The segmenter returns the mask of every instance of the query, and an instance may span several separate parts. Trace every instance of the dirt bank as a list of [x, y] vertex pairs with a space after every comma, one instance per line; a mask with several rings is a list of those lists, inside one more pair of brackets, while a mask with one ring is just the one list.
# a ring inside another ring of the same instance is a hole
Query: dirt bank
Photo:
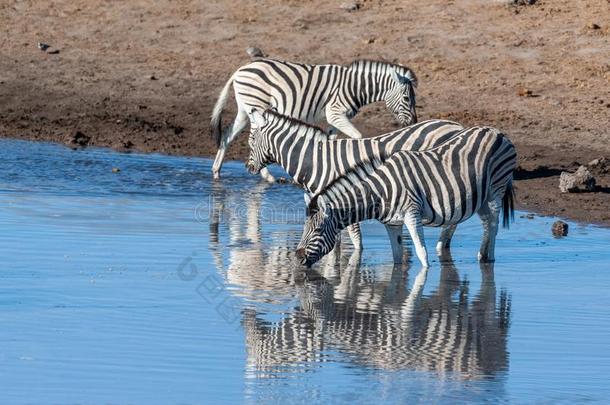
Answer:
[[[600, 157], [610, 158], [610, 4], [605, 0], [578, 1], [558, 0], [539, 1], [529, 6], [508, 6], [506, 1], [474, 0], [391, 1], [361, 1], [357, 10], [349, 12], [339, 8], [339, 3], [318, 1], [243, 1], [239, 5], [226, 1], [197, 2], [193, 0], [113, 2], [101, 0], [48, 1], [5, 1], [0, 6], [0, 136], [71, 143], [76, 136], [83, 143], [125, 150], [208, 156], [215, 154], [215, 145], [208, 136], [208, 117], [221, 87], [235, 69], [249, 60], [244, 49], [254, 44], [273, 57], [312, 63], [334, 62], [345, 63], [357, 58], [385, 59], [409, 65], [419, 74], [418, 107], [419, 119], [450, 118], [468, 125], [481, 124], [494, 125], [509, 134], [519, 149], [521, 170], [517, 173], [518, 206], [541, 213], [557, 215], [585, 222], [610, 224], [610, 175], [602, 170], [595, 171], [601, 192], [561, 196], [558, 187], [559, 172]], [[356, 118], [356, 125], [371, 136], [397, 127], [382, 105], [368, 107]], [[230, 149], [229, 158], [244, 158], [246, 151], [245, 135]], [[45, 53], [37, 48], [38, 41], [52, 45]]]

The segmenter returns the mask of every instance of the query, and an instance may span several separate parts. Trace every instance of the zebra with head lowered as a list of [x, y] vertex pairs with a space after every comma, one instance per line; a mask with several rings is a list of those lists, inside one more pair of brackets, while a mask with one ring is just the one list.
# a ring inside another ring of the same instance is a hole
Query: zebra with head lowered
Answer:
[[503, 211], [503, 225], [507, 227], [513, 214], [513, 191], [512, 184], [513, 172], [516, 166], [516, 152], [514, 146], [507, 137], [495, 129], [486, 127], [473, 127], [465, 130], [439, 147], [424, 151], [400, 151], [395, 153], [380, 166], [367, 163], [360, 165], [330, 185], [311, 200], [301, 240], [297, 249], [297, 256], [303, 264], [310, 265], [316, 262], [333, 248], [337, 233], [348, 225], [368, 219], [376, 219], [387, 225], [400, 227], [404, 223], [407, 227], [413, 241], [417, 255], [423, 266], [428, 267], [428, 259], [423, 237], [423, 226], [443, 226], [437, 249], [442, 250], [452, 235], [457, 224], [477, 213], [482, 221], [483, 234], [479, 257], [480, 261], [493, 261], [500, 211]]
[[[280, 113], [311, 123], [319, 122], [325, 118], [330, 125], [352, 138], [361, 138], [362, 134], [356, 129], [350, 121], [364, 105], [384, 100], [388, 108], [403, 126], [414, 124], [417, 120], [415, 108], [415, 89], [417, 85], [417, 79], [413, 71], [400, 65], [378, 61], [358, 60], [347, 66], [330, 64], [326, 65], [310, 65], [267, 59], [259, 59], [238, 69], [227, 82], [222, 90], [213, 110], [211, 121], [211, 134], [217, 140], [218, 150], [212, 170], [215, 179], [219, 178], [221, 168], [227, 147], [246, 126], [249, 121], [249, 115], [254, 107], [262, 111], [271, 108]], [[233, 123], [225, 132], [221, 131], [221, 116], [228, 97], [231, 85], [233, 85], [238, 111]], [[268, 181], [274, 181], [273, 177], [264, 169], [260, 174]]]
[[[330, 184], [357, 166], [367, 162], [384, 161], [398, 150], [425, 150], [442, 144], [464, 129], [461, 125], [451, 121], [441, 120], [429, 120], [379, 136], [371, 138], [330, 140], [327, 133], [316, 127], [270, 110], [263, 113], [253, 109], [251, 128], [249, 139], [250, 153], [245, 165], [250, 173], [257, 174], [269, 164], [278, 163], [307, 192], [306, 197], [318, 194]], [[395, 261], [400, 262], [402, 258], [402, 247], [396, 244], [395, 232], [401, 233], [402, 228], [387, 226], [392, 246]], [[360, 225], [354, 224], [347, 228], [354, 244], [357, 249], [361, 248]]]

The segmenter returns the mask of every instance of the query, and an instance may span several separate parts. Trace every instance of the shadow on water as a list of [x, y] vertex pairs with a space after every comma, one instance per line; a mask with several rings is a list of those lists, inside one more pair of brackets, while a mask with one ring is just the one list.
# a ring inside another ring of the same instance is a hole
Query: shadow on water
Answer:
[[[261, 206], [266, 186], [261, 184], [248, 193], [246, 213], [226, 218], [229, 235], [227, 244], [223, 244], [219, 232], [223, 214], [227, 207], [245, 196], [224, 189], [219, 184], [214, 190], [214, 206], [210, 229], [210, 249], [215, 259], [216, 268], [234, 288], [231, 293], [249, 300], [241, 312], [241, 322], [244, 330], [247, 354], [247, 372], [256, 378], [280, 377], [309, 370], [318, 363], [329, 362], [332, 356], [356, 366], [389, 371], [408, 370], [472, 380], [490, 378], [508, 369], [507, 339], [511, 314], [511, 299], [506, 290], [496, 291], [493, 264], [480, 264], [481, 282], [474, 291], [468, 279], [462, 279], [449, 252], [441, 258], [440, 280], [425, 293], [429, 269], [418, 270], [407, 265], [363, 265], [361, 254], [344, 245], [342, 251], [332, 252], [312, 269], [305, 269], [297, 264], [293, 252], [298, 236], [284, 231], [271, 236], [272, 244], [265, 243], [262, 236]], [[276, 313], [266, 303], [289, 303]], [[222, 251], [229, 257], [224, 261]]]

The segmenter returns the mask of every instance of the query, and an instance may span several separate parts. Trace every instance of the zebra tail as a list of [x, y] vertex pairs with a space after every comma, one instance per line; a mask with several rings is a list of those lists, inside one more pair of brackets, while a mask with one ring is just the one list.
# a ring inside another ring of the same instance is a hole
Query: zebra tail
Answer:
[[227, 101], [229, 93], [229, 91], [234, 79], [232, 75], [223, 88], [215, 105], [213, 111], [210, 124], [210, 134], [213, 139], [215, 139], [217, 147], [221, 146], [220, 145], [222, 132], [222, 112]]
[[509, 228], [510, 222], [514, 220], [514, 200], [515, 194], [512, 182], [512, 179], [508, 184], [504, 194], [502, 202], [503, 216], [503, 228]]

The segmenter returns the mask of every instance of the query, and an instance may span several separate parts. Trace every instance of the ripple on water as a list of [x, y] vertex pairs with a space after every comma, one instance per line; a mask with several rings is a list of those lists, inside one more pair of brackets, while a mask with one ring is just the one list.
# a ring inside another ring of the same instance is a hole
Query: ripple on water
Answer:
[[[117, 153], [96, 149], [74, 151], [54, 145], [3, 140], [0, 150], [0, 224], [0, 255], [5, 261], [0, 277], [0, 398], [2, 403], [48, 403], [355, 402], [568, 402], [603, 401], [609, 396], [610, 354], [608, 245], [610, 234], [606, 229], [570, 224], [570, 237], [555, 240], [550, 234], [551, 218], [518, 219], [511, 229], [500, 231], [496, 265], [479, 265], [475, 259], [481, 231], [476, 218], [462, 225], [456, 233], [451, 256], [435, 259], [430, 270], [421, 269], [413, 258], [405, 265], [393, 266], [384, 228], [375, 222], [363, 225], [365, 250], [354, 254], [346, 237], [340, 253], [328, 256], [307, 272], [295, 266], [294, 253], [302, 225], [302, 193], [292, 186], [263, 184], [245, 172], [241, 163], [227, 163], [222, 183], [209, 181], [210, 160]], [[432, 251], [437, 230], [425, 229], [428, 248]]]

